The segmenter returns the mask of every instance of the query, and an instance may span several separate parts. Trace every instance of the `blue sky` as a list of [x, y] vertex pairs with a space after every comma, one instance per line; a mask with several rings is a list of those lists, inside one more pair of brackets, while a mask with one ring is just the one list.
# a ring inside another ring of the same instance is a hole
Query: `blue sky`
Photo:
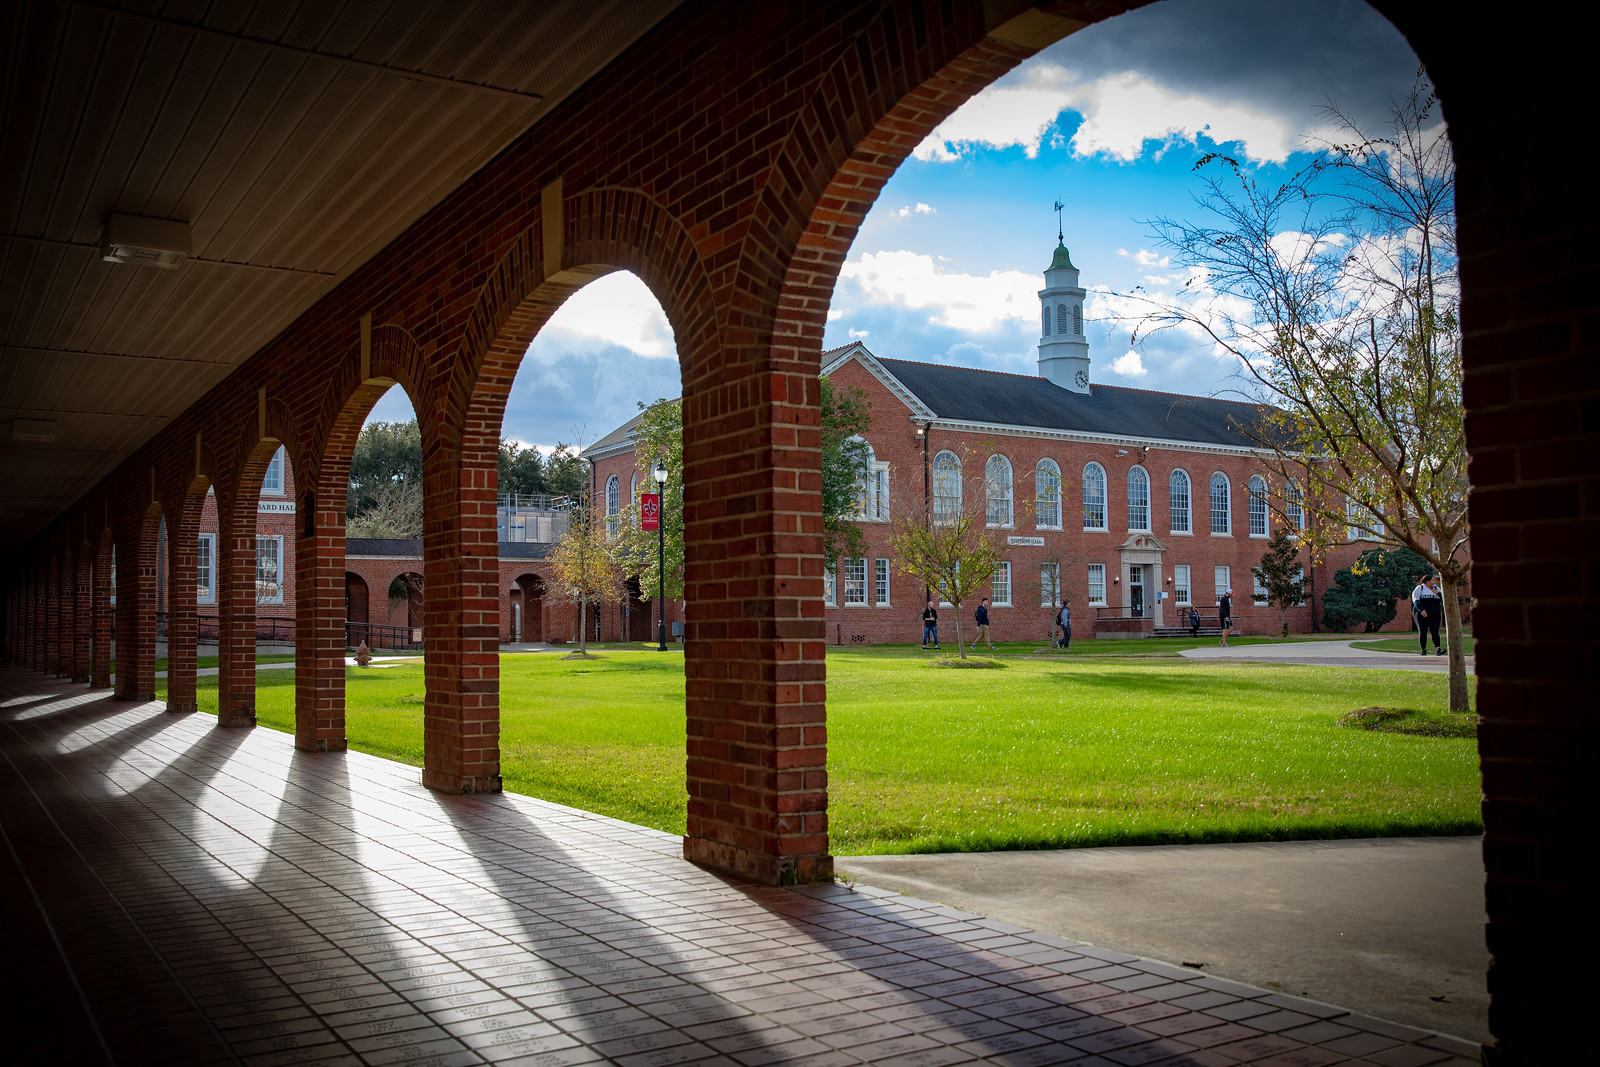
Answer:
[[[1199, 217], [1192, 198], [1202, 185], [1193, 165], [1206, 151], [1221, 151], [1252, 168], [1261, 182], [1281, 181], [1306, 162], [1305, 146], [1331, 129], [1322, 108], [1330, 102], [1373, 129], [1413, 84], [1419, 61], [1392, 25], [1359, 0], [1167, 0], [1080, 31], [1040, 54], [958, 109], [893, 175], [860, 230], [834, 294], [824, 345], [835, 348], [857, 338], [879, 356], [1033, 374], [1039, 337], [1037, 291], [1056, 242], [1055, 199], [1063, 200], [1065, 240], [1090, 296], [1085, 308], [1094, 382], [1201, 395], [1226, 395], [1242, 387], [1235, 366], [1197, 336], [1169, 330], [1129, 346], [1134, 288], [1179, 300], [1202, 299], [1155, 243], [1148, 219]], [[636, 401], [680, 394], [680, 381], [671, 332], [654, 298], [637, 278], [624, 272], [593, 282], [563, 305], [528, 350], [508, 405], [503, 434], [533, 445], [593, 441], [633, 415]], [[397, 387], [375, 407], [368, 421], [411, 419], [410, 403]]]

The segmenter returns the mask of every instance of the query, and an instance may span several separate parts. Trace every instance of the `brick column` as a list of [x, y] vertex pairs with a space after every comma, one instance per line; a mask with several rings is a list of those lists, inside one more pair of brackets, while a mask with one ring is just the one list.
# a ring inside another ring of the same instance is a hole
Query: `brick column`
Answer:
[[118, 545], [118, 559], [123, 562], [117, 573], [116, 629], [117, 633], [115, 692], [120, 698], [144, 701], [154, 700], [154, 665], [157, 630], [156, 606], [157, 602], [156, 544], [160, 520], [159, 515], [129, 524], [133, 535]]
[[46, 572], [43, 566], [36, 563], [30, 568], [29, 583], [29, 630], [28, 637], [29, 653], [28, 664], [31, 670], [43, 674], [46, 670], [47, 625], [46, 620]]
[[73, 572], [74, 602], [72, 648], [71, 681], [78, 683], [88, 683], [90, 679], [90, 662], [94, 616], [93, 612], [92, 581], [93, 568], [90, 556], [91, 551], [86, 540], [76, 559]]
[[307, 751], [341, 751], [346, 748], [344, 599], [345, 521], [344, 493], [305, 493], [297, 504], [298, 534], [295, 550], [296, 582], [296, 689], [295, 747]]
[[227, 500], [219, 493], [217, 497], [219, 529], [217, 540], [217, 568], [219, 627], [218, 727], [253, 727], [256, 723], [255, 701], [256, 629], [256, 550], [254, 520], [255, 499], [252, 495], [242, 519], [239, 514], [243, 507]]
[[193, 519], [181, 515], [167, 527], [170, 532], [168, 547], [169, 560], [167, 630], [168, 661], [167, 672], [167, 710], [176, 714], [198, 711], [196, 692], [197, 625], [198, 508]]
[[498, 654], [498, 548], [495, 526], [496, 457], [491, 447], [463, 455], [454, 448], [439, 447], [425, 464], [424, 601], [425, 679], [423, 783], [430, 788], [451, 793], [500, 792]]
[[111, 688], [112, 622], [112, 608], [110, 603], [112, 542], [109, 532], [101, 532], [93, 556], [91, 624], [92, 628], [90, 673], [89, 682], [91, 690]]
[[60, 567], [59, 558], [53, 557], [42, 567], [44, 605], [43, 654], [42, 671], [48, 674], [60, 675], [60, 630], [61, 624]]
[[729, 383], [733, 368], [725, 360], [720, 384], [701, 392], [687, 390], [684, 406], [687, 592], [686, 658], [688, 733], [688, 818], [684, 857], [769, 885], [826, 881], [833, 876], [827, 838], [824, 649], [820, 607], [820, 509], [818, 386], [811, 375], [752, 372]]

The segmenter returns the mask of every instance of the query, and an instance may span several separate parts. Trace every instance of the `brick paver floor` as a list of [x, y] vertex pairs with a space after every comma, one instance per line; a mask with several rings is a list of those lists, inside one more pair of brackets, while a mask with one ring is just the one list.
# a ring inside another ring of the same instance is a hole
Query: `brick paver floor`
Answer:
[[687, 865], [673, 836], [524, 797], [447, 798], [421, 788], [417, 769], [371, 756], [297, 754], [289, 736], [269, 730], [219, 730], [207, 715], [178, 715], [0, 666], [0, 889], [6, 1062], [322, 1064], [828, 1064], [1323, 1065], [1467, 1065], [1476, 1061], [1475, 1045], [1030, 931], [884, 891], [827, 886], [791, 891], [758, 887]]

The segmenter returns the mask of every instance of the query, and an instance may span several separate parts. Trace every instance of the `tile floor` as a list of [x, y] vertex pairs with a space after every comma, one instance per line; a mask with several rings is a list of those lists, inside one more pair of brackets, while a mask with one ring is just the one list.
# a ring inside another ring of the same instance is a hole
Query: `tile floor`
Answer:
[[180, 715], [0, 666], [0, 936], [5, 1060], [18, 1063], [283, 1064], [782, 1064], [1373, 1065], [1475, 1064], [1476, 1045], [1041, 934], [884, 891], [827, 886], [788, 891], [753, 886], [685, 864], [676, 837], [524, 797], [453, 798], [424, 791], [413, 768], [362, 754], [297, 754], [287, 734], [217, 729], [206, 715]]

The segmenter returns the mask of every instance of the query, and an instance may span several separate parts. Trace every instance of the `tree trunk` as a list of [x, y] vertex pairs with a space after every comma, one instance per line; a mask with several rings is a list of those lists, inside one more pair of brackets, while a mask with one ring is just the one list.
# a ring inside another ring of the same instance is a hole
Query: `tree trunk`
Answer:
[[962, 660], [967, 659], [965, 647], [962, 636], [961, 621], [961, 606], [958, 604], [953, 605], [955, 618], [956, 640], [958, 651]]
[[1458, 595], [1458, 579], [1440, 572], [1445, 613], [1446, 641], [1449, 669], [1449, 710], [1453, 712], [1470, 713], [1471, 706], [1466, 668], [1461, 613]]
[[579, 651], [580, 655], [586, 654], [587, 630], [587, 597], [586, 592], [580, 592], [580, 606]]

